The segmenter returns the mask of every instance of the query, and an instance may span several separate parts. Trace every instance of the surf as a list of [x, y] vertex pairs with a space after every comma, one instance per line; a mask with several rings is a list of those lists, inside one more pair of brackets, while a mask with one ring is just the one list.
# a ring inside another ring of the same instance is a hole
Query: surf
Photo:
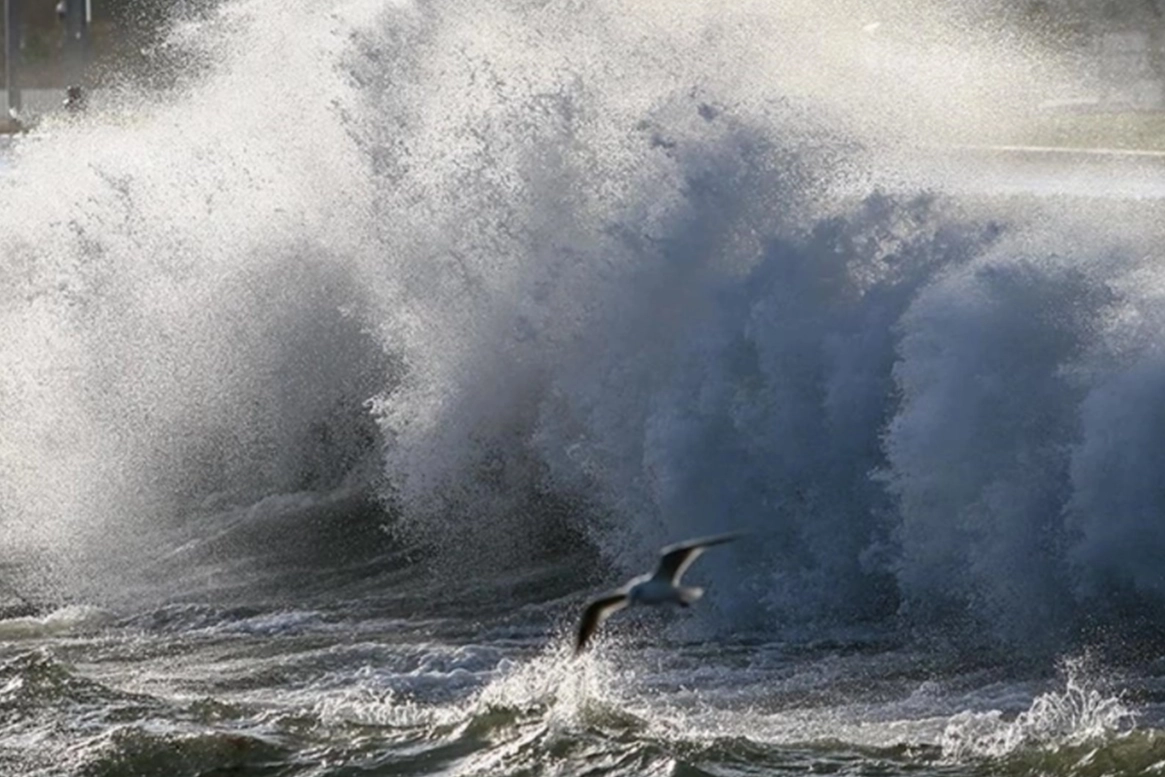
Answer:
[[877, 622], [931, 624], [1058, 651], [1104, 629], [1095, 613], [1112, 612], [1119, 631], [1162, 602], [1153, 567], [1159, 497], [1146, 474], [1157, 457], [1158, 311], [1154, 201], [945, 191], [937, 168], [904, 176], [903, 155], [958, 140], [958, 127], [1005, 128], [1031, 94], [1000, 74], [1038, 62], [1037, 88], [1055, 89], [1065, 76], [1054, 56], [1025, 39], [1003, 44], [967, 19], [921, 5], [899, 27], [841, 3], [671, 11], [618, 1], [597, 5], [488, 3], [467, 20], [455, 6], [352, 2], [282, 9], [255, 0], [215, 6], [174, 22], [166, 60], [190, 66], [163, 91], [115, 95], [110, 108], [15, 141], [3, 179], [0, 381], [0, 509], [14, 582], [34, 600], [118, 605], [142, 597], [243, 595], [264, 535], [325, 523], [324, 540], [265, 566], [344, 563], [345, 534], [375, 539], [353, 573], [397, 581], [485, 558], [484, 579], [581, 553], [612, 574], [633, 571], [666, 539], [721, 531], [727, 516], [756, 538], [736, 562], [708, 561], [710, 607], [675, 633], [776, 633]]

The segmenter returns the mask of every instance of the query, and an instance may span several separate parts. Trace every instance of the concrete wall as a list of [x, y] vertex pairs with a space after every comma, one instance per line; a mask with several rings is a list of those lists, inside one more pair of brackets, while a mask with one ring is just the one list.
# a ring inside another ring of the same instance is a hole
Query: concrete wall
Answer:
[[[23, 115], [28, 116], [41, 115], [62, 110], [65, 96], [64, 89], [22, 89], [21, 93], [23, 106]], [[6, 90], [0, 89], [0, 107], [6, 110], [8, 97]]]

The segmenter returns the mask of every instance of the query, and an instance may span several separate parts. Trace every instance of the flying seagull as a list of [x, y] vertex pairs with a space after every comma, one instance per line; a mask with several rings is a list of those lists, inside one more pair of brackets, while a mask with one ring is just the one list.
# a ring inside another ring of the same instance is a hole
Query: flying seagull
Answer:
[[575, 646], [576, 655], [584, 650], [590, 638], [604, 620], [613, 613], [631, 605], [644, 605], [675, 604], [686, 608], [703, 596], [703, 588], [680, 586], [680, 579], [686, 570], [706, 548], [728, 542], [738, 537], [738, 532], [689, 540], [664, 547], [660, 552], [660, 559], [653, 573], [640, 575], [632, 579], [623, 586], [600, 596], [589, 603], [584, 611], [579, 625]]

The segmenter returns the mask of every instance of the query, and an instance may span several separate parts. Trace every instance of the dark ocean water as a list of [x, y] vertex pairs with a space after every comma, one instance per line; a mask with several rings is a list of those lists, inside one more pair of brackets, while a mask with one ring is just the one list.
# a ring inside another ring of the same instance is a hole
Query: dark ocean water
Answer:
[[[494, 588], [465, 596], [477, 614], [427, 615], [421, 601], [408, 603], [405, 616], [384, 615], [403, 604], [368, 595], [315, 608], [173, 604], [128, 616], [77, 606], [40, 618], [3, 623], [3, 741], [0, 762], [6, 774], [134, 775], [659, 774], [1100, 774], [1154, 773], [1161, 761], [1161, 663], [1152, 661], [1117, 670], [1086, 654], [1059, 661], [1049, 670], [1017, 654], [975, 653], [870, 627], [789, 639], [744, 635], [695, 640], [667, 637], [668, 627], [649, 618], [622, 622], [590, 654], [570, 657], [567, 615], [574, 597], [545, 601]], [[565, 570], [550, 569], [528, 577], [550, 586]]]
[[[1165, 762], [1165, 488], [1165, 306], [1161, 166], [1155, 159], [1001, 153], [968, 149], [1029, 116], [1026, 106], [1077, 86], [1048, 51], [961, 12], [818, 1], [677, 6], [647, 2], [245, 2], [203, 4], [150, 53], [152, 90], [109, 89], [88, 116], [47, 119], [0, 154], [0, 775], [144, 777], [447, 775], [1092, 775], [1158, 773]], [[702, 556], [687, 575], [709, 593], [689, 610], [617, 614], [582, 658], [569, 655], [577, 617], [589, 597], [648, 567], [664, 543], [733, 529], [745, 535]]]

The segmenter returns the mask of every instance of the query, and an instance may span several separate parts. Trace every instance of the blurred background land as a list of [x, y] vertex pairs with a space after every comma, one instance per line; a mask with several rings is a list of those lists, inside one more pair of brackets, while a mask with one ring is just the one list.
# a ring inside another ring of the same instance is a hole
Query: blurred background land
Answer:
[[[92, 20], [87, 24], [87, 47], [86, 78], [99, 81], [141, 62], [164, 33], [169, 20], [177, 14], [191, 12], [192, 4], [162, 0], [90, 0], [88, 8]], [[84, 8], [86, 3], [63, 3], [58, 0], [7, 0], [8, 14], [2, 19], [5, 41], [13, 41], [8, 29], [9, 15], [18, 21], [15, 51], [0, 62], [0, 78], [6, 83], [8, 78], [7, 67], [10, 57], [19, 79], [19, 86], [28, 89], [62, 89], [73, 79], [69, 69], [69, 22], [64, 13], [73, 7]]]
[[[1165, 0], [967, 0], [943, 10], [960, 16], [961, 24], [1045, 52], [1070, 72], [1069, 88], [1031, 95], [1030, 119], [978, 137], [981, 142], [1057, 147], [1165, 150]], [[166, 34], [173, 20], [213, 12], [221, 0], [5, 0], [4, 39], [9, 45], [9, 57], [0, 59], [0, 90], [10, 83], [5, 60], [11, 60], [14, 83], [21, 90], [23, 114], [34, 114], [61, 109], [66, 86], [80, 82], [89, 91], [111, 86], [165, 87], [175, 82], [188, 66], [167, 61]], [[878, 35], [913, 35], [910, 0], [870, 0], [871, 16], [887, 21], [868, 25]], [[76, 11], [87, 7], [89, 19], [79, 42]]]
[[1020, 120], [995, 130], [975, 126], [973, 142], [1061, 148], [1165, 151], [1165, 0], [973, 0], [959, 7], [962, 23], [1032, 52], [1032, 61], [1053, 61], [1063, 76], [1053, 91], [1034, 73], [1028, 74], [1034, 89]]
[[174, 83], [184, 70], [169, 60], [164, 42], [174, 20], [209, 12], [218, 4], [215, 0], [3, 0], [0, 13], [0, 43], [4, 44], [0, 62], [0, 132], [17, 130], [45, 114], [65, 109], [66, 89], [72, 85], [83, 87], [84, 95], [100, 94], [109, 87], [162, 87]]
[[1018, 130], [1014, 142], [1034, 145], [1126, 149], [1165, 150], [1165, 0], [1028, 0], [1016, 3], [995, 3], [994, 10], [1021, 31], [1063, 57], [1072, 71], [1075, 92], [1048, 96], [1035, 107], [1032, 120]]

